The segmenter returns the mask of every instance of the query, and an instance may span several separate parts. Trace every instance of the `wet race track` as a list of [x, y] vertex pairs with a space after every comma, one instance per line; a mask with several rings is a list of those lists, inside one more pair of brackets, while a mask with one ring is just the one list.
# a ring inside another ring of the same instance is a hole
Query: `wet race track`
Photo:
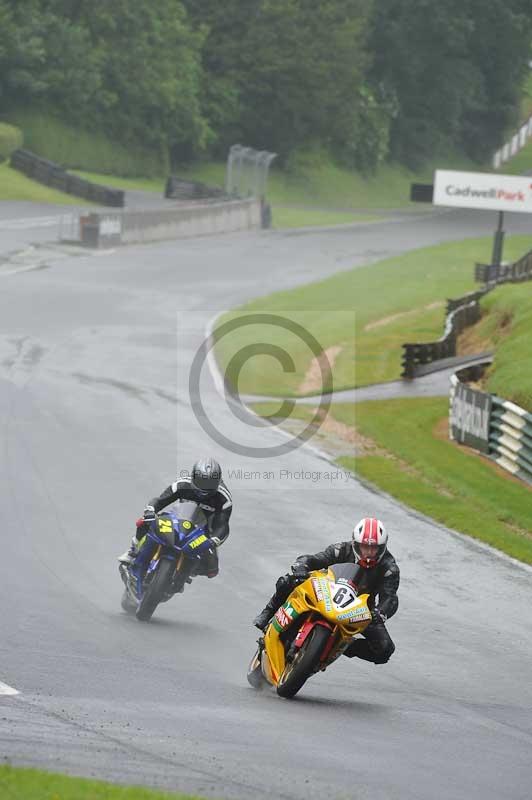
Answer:
[[[359, 798], [523, 800], [530, 798], [532, 737], [532, 572], [408, 512], [350, 479], [331, 482], [323, 474], [332, 467], [308, 447], [268, 460], [239, 455], [210, 441], [189, 405], [189, 368], [214, 315], [248, 299], [431, 243], [491, 233], [495, 214], [461, 213], [398, 217], [382, 223], [310, 233], [258, 232], [125, 248], [108, 253], [52, 256], [36, 270], [0, 271], [0, 521], [3, 549], [0, 565], [0, 682], [0, 754], [14, 763], [225, 798]], [[293, 702], [250, 689], [244, 675], [257, 638], [250, 622], [294, 557], [348, 536], [355, 520], [374, 513], [383, 519], [390, 533], [390, 548], [401, 566], [400, 608], [388, 627], [398, 649], [389, 664], [380, 666], [344, 659], [310, 681]], [[186, 470], [198, 455], [212, 453], [222, 461], [235, 502], [230, 538], [220, 551], [221, 573], [215, 581], [199, 578], [144, 625], [122, 613], [116, 556], [124, 550], [145, 502], [175, 479], [176, 464]], [[277, 445], [282, 439], [273, 428], [242, 423], [226, 406], [206, 365], [200, 383], [205, 415], [222, 434], [251, 448]], [[39, 241], [39, 229], [10, 228], [8, 249]], [[229, 477], [229, 470], [272, 470], [272, 480]], [[524, 231], [526, 219], [508, 219], [507, 231]], [[11, 219], [25, 216], [12, 208]]]

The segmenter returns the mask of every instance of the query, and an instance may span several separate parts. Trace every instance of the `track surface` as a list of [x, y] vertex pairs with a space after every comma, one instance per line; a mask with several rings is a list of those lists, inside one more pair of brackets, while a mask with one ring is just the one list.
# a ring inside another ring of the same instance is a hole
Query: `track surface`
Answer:
[[[463, 212], [301, 235], [267, 232], [173, 242], [124, 249], [99, 257], [62, 258], [45, 269], [0, 276], [0, 525], [3, 541], [0, 569], [0, 680], [22, 692], [17, 696], [0, 696], [0, 754], [15, 763], [226, 798], [428, 798], [529, 800], [531, 780], [532, 722], [532, 573], [421, 519], [354, 482], [281, 476], [279, 470], [323, 472], [330, 466], [306, 448], [269, 462], [242, 458], [209, 442], [189, 408], [188, 370], [209, 319], [221, 310], [274, 289], [296, 285], [416, 247], [491, 232], [495, 216]], [[348, 535], [355, 518], [378, 513], [391, 531], [391, 549], [402, 567], [399, 614], [388, 625], [398, 650], [387, 666], [345, 660], [311, 681], [294, 702], [248, 688], [244, 675], [257, 638], [249, 622], [293, 557]], [[127, 545], [134, 519], [147, 499], [174, 479], [177, 460], [187, 468], [197, 454], [214, 451], [228, 469], [272, 470], [271, 480], [227, 478], [236, 498], [231, 537], [221, 552], [222, 572], [216, 581], [199, 580], [157, 613], [149, 626], [122, 615], [116, 556]], [[202, 397], [208, 415], [224, 433], [259, 446], [281, 441], [274, 429], [244, 425], [224, 405], [207, 373]], [[508, 220], [507, 230], [527, 230], [525, 215]]]

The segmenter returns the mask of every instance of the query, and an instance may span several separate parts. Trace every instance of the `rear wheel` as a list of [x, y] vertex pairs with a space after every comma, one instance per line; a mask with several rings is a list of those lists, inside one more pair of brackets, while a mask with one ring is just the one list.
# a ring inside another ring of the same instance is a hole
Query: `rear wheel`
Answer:
[[161, 601], [170, 584], [173, 575], [176, 569], [176, 560], [163, 559], [159, 563], [154, 576], [145, 591], [136, 611], [136, 616], [139, 621], [149, 621], [157, 606]]
[[279, 680], [277, 687], [278, 695], [285, 698], [291, 698], [297, 693], [315, 670], [318, 664], [325, 645], [331, 633], [329, 629], [321, 625], [316, 625], [292, 660], [286, 667]]

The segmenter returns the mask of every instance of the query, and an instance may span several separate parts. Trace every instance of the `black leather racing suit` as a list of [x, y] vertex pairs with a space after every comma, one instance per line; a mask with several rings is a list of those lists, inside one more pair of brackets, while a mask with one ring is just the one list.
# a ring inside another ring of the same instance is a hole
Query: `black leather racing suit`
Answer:
[[[194, 488], [189, 477], [185, 477], [168, 486], [160, 495], [149, 501], [157, 513], [172, 503], [179, 501], [193, 501], [199, 505], [207, 518], [209, 525], [209, 534], [218, 538], [222, 544], [229, 536], [229, 520], [232, 510], [232, 496], [225, 483], [221, 481], [218, 490], [212, 495], [200, 495]], [[207, 575], [210, 579], [218, 574], [219, 568], [217, 549], [213, 547], [212, 551], [208, 551], [201, 559], [199, 568], [196, 574]], [[136, 531], [136, 537], [139, 541], [146, 533], [146, 525], [140, 519]]]
[[[364, 639], [355, 639], [343, 653], [349, 657], [357, 657], [378, 664], [386, 663], [394, 652], [395, 646], [383, 622], [396, 614], [398, 606], [397, 590], [399, 586], [400, 576], [398, 565], [390, 552], [386, 551], [378, 565], [373, 568], [364, 568], [360, 566], [354, 580], [358, 593], [366, 593], [370, 595], [368, 602], [370, 608], [379, 612], [383, 619], [377, 615], [363, 633]], [[322, 551], [312, 555], [303, 555], [298, 557], [295, 563], [300, 564], [308, 570], [321, 569], [337, 563], [355, 562], [352, 546], [350, 541], [332, 544]], [[294, 586], [294, 576], [289, 574], [283, 576], [277, 581], [275, 593], [269, 602], [269, 606], [274, 609], [273, 613], [284, 603]]]

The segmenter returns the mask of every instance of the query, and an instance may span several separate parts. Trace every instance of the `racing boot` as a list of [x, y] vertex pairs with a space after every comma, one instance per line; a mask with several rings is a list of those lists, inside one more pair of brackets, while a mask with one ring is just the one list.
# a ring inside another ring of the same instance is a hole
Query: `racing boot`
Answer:
[[129, 566], [133, 563], [138, 553], [138, 542], [135, 536], [131, 539], [131, 544], [128, 550], [120, 556], [118, 557], [118, 561], [122, 564]]
[[277, 610], [277, 606], [273, 604], [270, 600], [266, 605], [264, 609], [257, 615], [253, 621], [254, 626], [260, 630], [264, 632], [266, 629], [271, 619]]

